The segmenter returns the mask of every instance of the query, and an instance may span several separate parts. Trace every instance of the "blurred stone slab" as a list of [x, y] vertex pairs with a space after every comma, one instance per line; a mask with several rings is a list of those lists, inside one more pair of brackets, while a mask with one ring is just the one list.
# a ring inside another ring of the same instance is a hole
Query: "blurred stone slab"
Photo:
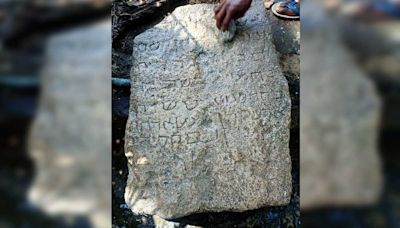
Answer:
[[314, 208], [320, 206], [349, 206], [366, 205], [377, 201], [382, 187], [381, 165], [378, 153], [378, 141], [381, 106], [380, 100], [373, 84], [354, 62], [351, 55], [341, 42], [339, 38], [337, 25], [322, 14], [323, 10], [318, 8], [319, 4], [315, 1], [311, 1], [309, 7], [305, 2], [302, 9], [305, 13], [308, 8], [312, 12], [318, 12], [322, 15], [314, 14], [301, 22], [303, 27], [301, 50], [301, 96], [300, 123], [300, 155], [301, 209]]
[[46, 57], [41, 78], [42, 86], [39, 109], [31, 130], [29, 147], [36, 167], [36, 175], [29, 196], [32, 202], [50, 214], [73, 215], [85, 215], [90, 218], [95, 226], [106, 227], [111, 225], [111, 158], [110, 154], [111, 148], [111, 40], [110, 21], [104, 21], [60, 33], [50, 38], [46, 50]]
[[134, 41], [131, 105], [126, 131], [126, 154], [130, 173], [128, 179], [125, 197], [127, 203], [135, 213], [155, 214], [163, 218], [176, 218], [195, 213], [229, 211], [243, 211], [268, 206], [284, 205], [289, 202], [291, 193], [291, 165], [289, 153], [290, 100], [287, 82], [281, 72], [264, 9], [261, 1], [254, 2], [244, 18], [238, 21], [235, 38], [229, 43], [222, 42], [215, 24], [213, 9], [215, 5], [203, 4], [180, 7], [156, 26], [137, 36]]

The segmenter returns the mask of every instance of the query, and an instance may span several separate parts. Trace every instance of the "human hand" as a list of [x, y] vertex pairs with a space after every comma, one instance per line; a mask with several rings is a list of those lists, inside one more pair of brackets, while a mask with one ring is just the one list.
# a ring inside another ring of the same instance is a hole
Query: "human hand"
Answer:
[[231, 20], [233, 19], [237, 19], [243, 16], [249, 8], [251, 4], [252, 0], [222, 0], [222, 2], [214, 9], [216, 22], [216, 26], [221, 30], [224, 32], [226, 31], [228, 27]]

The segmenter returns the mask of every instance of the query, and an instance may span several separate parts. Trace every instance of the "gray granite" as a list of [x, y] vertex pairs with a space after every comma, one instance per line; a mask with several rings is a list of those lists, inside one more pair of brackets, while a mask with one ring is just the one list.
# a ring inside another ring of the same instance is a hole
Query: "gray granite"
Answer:
[[134, 41], [131, 97], [129, 118], [127, 123], [125, 152], [128, 159], [129, 174], [125, 195], [126, 202], [133, 212], [156, 215], [168, 220], [199, 212], [244, 211], [269, 206], [285, 205], [289, 203], [291, 192], [291, 164], [289, 151], [290, 100], [287, 82], [281, 71], [262, 2], [255, 1], [243, 19], [238, 20], [236, 34], [231, 42], [226, 43], [221, 40], [213, 16], [214, 5], [208, 4], [191, 5], [180, 7], [154, 27], [137, 36]]

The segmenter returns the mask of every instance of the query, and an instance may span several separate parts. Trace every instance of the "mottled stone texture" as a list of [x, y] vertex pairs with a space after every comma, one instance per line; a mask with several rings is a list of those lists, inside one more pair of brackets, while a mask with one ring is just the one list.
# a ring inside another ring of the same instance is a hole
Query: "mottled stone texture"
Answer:
[[[301, 188], [300, 203], [302, 209], [312, 208], [322, 206], [366, 205], [377, 201], [382, 187], [382, 177], [380, 160], [378, 156], [378, 139], [381, 104], [380, 100], [372, 82], [363, 74], [339, 39], [337, 26], [323, 14], [323, 10], [316, 7], [320, 4], [316, 1], [310, 2], [310, 6], [303, 9], [309, 9], [311, 14], [317, 11], [321, 17], [302, 21], [306, 32], [302, 33], [301, 74], [300, 144], [300, 172]], [[319, 30], [312, 30], [316, 25]], [[314, 24], [315, 20], [321, 24]]]
[[126, 130], [126, 153], [130, 173], [125, 194], [126, 202], [135, 213], [153, 214], [169, 219], [202, 212], [243, 211], [268, 206], [283, 205], [289, 203], [291, 192], [291, 165], [289, 149], [290, 100], [287, 82], [280, 70], [275, 49], [271, 41], [270, 31], [262, 2], [255, 1], [245, 17], [238, 21], [236, 35], [231, 42], [225, 43], [219, 38], [220, 34], [215, 25], [213, 9], [214, 5], [204, 4], [179, 7], [159, 24], [136, 37], [134, 42], [130, 112]]
[[35, 166], [35, 178], [29, 193], [29, 198], [32, 203], [50, 214], [87, 216], [91, 220], [93, 227], [109, 227], [111, 223], [111, 154], [111, 89], [111, 34], [110, 27], [112, 22], [107, 20], [61, 32], [52, 36], [47, 44], [45, 61], [41, 76], [41, 94], [39, 108], [30, 133], [29, 147]]

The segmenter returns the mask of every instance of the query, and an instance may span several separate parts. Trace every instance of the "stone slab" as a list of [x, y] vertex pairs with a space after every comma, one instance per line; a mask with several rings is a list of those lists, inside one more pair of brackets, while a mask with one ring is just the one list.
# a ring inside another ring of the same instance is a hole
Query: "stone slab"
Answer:
[[159, 24], [139, 35], [134, 39], [131, 98], [129, 119], [127, 123], [125, 152], [128, 159], [129, 173], [125, 195], [126, 202], [135, 213], [153, 214], [168, 219], [201, 212], [244, 211], [269, 206], [285, 205], [289, 202], [291, 193], [291, 165], [289, 149], [290, 101], [287, 82], [280, 69], [268, 22], [262, 2], [255, 1], [244, 17], [238, 21], [236, 35], [230, 43], [224, 43], [220, 38], [220, 32], [216, 29], [212, 4], [203, 4], [179, 7]]

